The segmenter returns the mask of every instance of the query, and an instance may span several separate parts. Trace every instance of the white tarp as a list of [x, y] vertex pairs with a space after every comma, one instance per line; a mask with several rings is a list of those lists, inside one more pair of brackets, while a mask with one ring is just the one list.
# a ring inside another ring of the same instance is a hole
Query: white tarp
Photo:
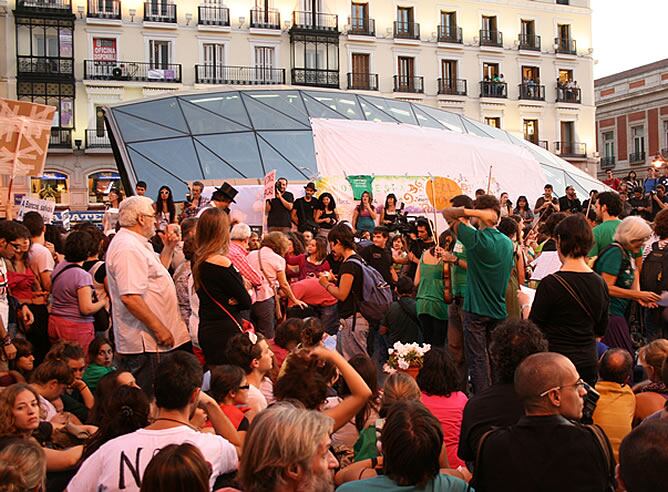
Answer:
[[472, 196], [478, 187], [487, 190], [490, 170], [492, 165], [490, 192], [497, 196], [502, 192], [508, 192], [511, 197], [526, 195], [532, 200], [542, 195], [544, 186], [547, 181], [543, 169], [529, 151], [524, 148], [495, 139], [429, 128], [383, 122], [359, 121], [311, 118], [318, 172], [320, 176], [377, 175], [440, 176], [454, 180], [461, 188], [462, 192]]

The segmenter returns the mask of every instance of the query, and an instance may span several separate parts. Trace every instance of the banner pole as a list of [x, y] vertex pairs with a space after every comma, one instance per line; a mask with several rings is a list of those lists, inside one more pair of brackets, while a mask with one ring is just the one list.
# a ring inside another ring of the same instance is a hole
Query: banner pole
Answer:
[[487, 189], [487, 193], [489, 196], [491, 189], [492, 169], [494, 167], [491, 165], [490, 164], [489, 171]]
[[438, 237], [437, 212], [436, 207], [437, 199], [435, 194], [434, 181], [433, 177], [430, 172], [430, 179], [429, 179], [432, 195], [434, 201], [433, 206], [433, 220], [434, 224], [432, 232], [436, 246], [439, 246]]

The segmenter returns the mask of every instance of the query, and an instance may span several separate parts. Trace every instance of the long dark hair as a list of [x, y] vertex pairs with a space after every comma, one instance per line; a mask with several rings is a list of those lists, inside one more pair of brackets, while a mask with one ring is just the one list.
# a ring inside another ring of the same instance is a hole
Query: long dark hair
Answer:
[[528, 200], [526, 196], [522, 195], [520, 195], [517, 200], [514, 212], [517, 213], [520, 211], [520, 203], [523, 199], [526, 204], [525, 209], [526, 210], [530, 210], [530, 208]]
[[384, 205], [384, 209], [387, 209], [389, 205], [389, 199], [391, 198], [393, 199], [395, 208], [397, 207], [397, 198], [395, 194], [393, 193], [391, 193], [386, 196], [386, 197]]
[[319, 200], [322, 205], [326, 213], [327, 210], [322, 201], [323, 198], [329, 198], [330, 202], [328, 209], [332, 212], [336, 209], [336, 202], [332, 194], [328, 192], [324, 192], [319, 196]]
[[[169, 214], [169, 222], [172, 223], [174, 222], [176, 215], [176, 208], [174, 203], [172, 190], [168, 186], [164, 185], [160, 187], [156, 201], [156, 205], [157, 213], [162, 213], [164, 203], [166, 203]], [[168, 199], [164, 200], [161, 197], [161, 192], [166, 189], [169, 193]]]
[[365, 194], [368, 195], [369, 199], [369, 205], [372, 206], [373, 198], [373, 194], [369, 191], [365, 191], [361, 194], [359, 203], [357, 207], [358, 211], [361, 212], [364, 208], [363, 202], [363, 198]]
[[[355, 417], [355, 425], [358, 431], [364, 430], [367, 421], [374, 410], [377, 410], [379, 397], [379, 389], [378, 385], [376, 367], [373, 361], [367, 355], [361, 354], [351, 358], [349, 361], [350, 365], [356, 370], [371, 390], [372, 394], [363, 408], [359, 411]], [[351, 391], [343, 378], [341, 378], [339, 384], [339, 396], [344, 397], [350, 395]]]

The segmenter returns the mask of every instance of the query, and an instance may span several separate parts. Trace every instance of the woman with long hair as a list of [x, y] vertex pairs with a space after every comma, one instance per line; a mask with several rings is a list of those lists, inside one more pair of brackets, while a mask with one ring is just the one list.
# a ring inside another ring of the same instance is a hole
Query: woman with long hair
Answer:
[[631, 170], [628, 174], [623, 181], [624, 190], [628, 193], [629, 197], [637, 187], [643, 187], [643, 183], [642, 179], [638, 179], [635, 171]]
[[230, 228], [228, 214], [217, 208], [211, 208], [204, 211], [200, 217], [196, 229], [196, 248], [192, 268], [194, 287], [200, 302], [198, 337], [207, 365], [220, 365], [226, 363], [225, 350], [228, 340], [241, 331], [241, 311], [251, 309], [251, 299], [244, 285], [242, 277], [226, 255], [229, 247]]
[[500, 216], [505, 217], [513, 214], [512, 202], [509, 200], [509, 196], [507, 192], [503, 192], [500, 196]]
[[211, 465], [207, 461], [198, 447], [193, 444], [187, 442], [180, 444], [170, 444], [164, 447], [151, 459], [144, 472], [141, 485], [140, 492], [180, 492], [184, 491], [195, 492], [208, 492], [210, 488]]
[[168, 224], [177, 223], [176, 210], [171, 189], [167, 185], [162, 185], [159, 190], [158, 196], [154, 204], [154, 208], [156, 212], [157, 228], [158, 230], [162, 231], [166, 230]]
[[320, 195], [319, 200], [321, 207], [315, 211], [314, 220], [320, 226], [319, 235], [326, 238], [329, 231], [339, 220], [339, 215], [336, 209], [336, 202], [332, 194], [328, 192], [325, 192]]
[[319, 274], [330, 270], [330, 265], [326, 259], [327, 255], [327, 243], [325, 239], [318, 237], [310, 240], [306, 246], [306, 252], [297, 257], [297, 265], [299, 269], [299, 273], [298, 280], [303, 280], [309, 277], [317, 278]]
[[367, 191], [364, 191], [361, 196], [359, 205], [355, 207], [352, 219], [352, 225], [355, 231], [355, 232], [366, 231], [371, 235], [376, 224], [376, 213], [372, 204], [373, 200], [371, 193]]
[[122, 197], [121, 191], [113, 187], [107, 195], [108, 201], [105, 208], [105, 212], [103, 216], [103, 230], [106, 235], [114, 231], [118, 220], [118, 211]]
[[387, 227], [392, 233], [396, 228], [396, 223], [398, 219], [399, 215], [399, 211], [397, 209], [397, 199], [395, 193], [391, 193], [386, 196], [384, 205], [381, 211], [380, 217], [379, 224]]
[[517, 200], [516, 205], [512, 213], [521, 217], [525, 225], [532, 222], [534, 218], [533, 212], [529, 204], [526, 196], [520, 195]]

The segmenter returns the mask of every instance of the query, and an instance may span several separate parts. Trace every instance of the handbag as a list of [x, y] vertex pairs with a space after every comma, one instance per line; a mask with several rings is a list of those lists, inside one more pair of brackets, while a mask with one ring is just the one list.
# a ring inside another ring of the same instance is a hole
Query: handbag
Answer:
[[242, 318], [241, 325], [237, 320], [219, 301], [212, 296], [203, 284], [201, 286], [204, 291], [211, 300], [232, 320], [242, 333], [247, 332], [255, 332], [254, 327], [251, 322], [247, 320]]
[[261, 271], [264, 277], [267, 282], [271, 287], [274, 294], [275, 317], [277, 321], [281, 322], [284, 318], [281, 306], [281, 301], [274, 283], [270, 281], [268, 276], [265, 271], [261, 258], [261, 253], [262, 247], [258, 251], [258, 260]]

